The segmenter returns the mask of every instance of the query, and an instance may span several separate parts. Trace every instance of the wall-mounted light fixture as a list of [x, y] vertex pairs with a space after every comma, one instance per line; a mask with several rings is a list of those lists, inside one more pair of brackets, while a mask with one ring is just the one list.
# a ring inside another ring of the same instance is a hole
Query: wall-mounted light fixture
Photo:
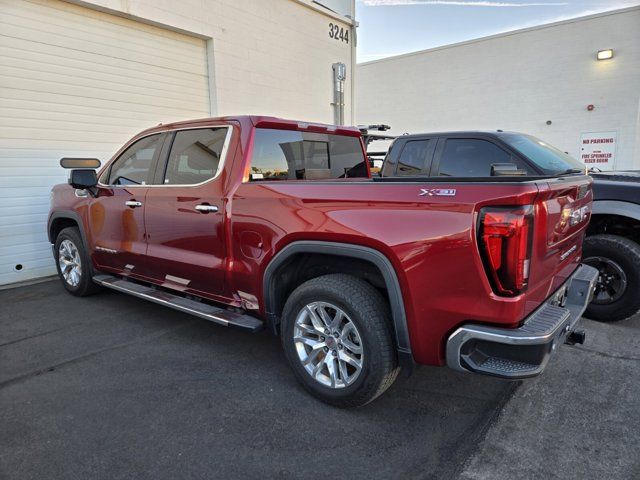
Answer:
[[604, 49], [606, 50], [601, 50], [597, 52], [597, 61], [606, 60], [613, 58], [613, 49]]

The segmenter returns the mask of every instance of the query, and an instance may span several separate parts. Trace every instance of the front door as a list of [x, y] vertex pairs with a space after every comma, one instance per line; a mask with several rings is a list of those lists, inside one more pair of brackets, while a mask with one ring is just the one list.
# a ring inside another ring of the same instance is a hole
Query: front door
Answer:
[[107, 169], [101, 176], [96, 197], [91, 200], [89, 211], [90, 233], [93, 247], [93, 259], [101, 269], [144, 277], [148, 275], [148, 263], [145, 256], [147, 248], [145, 234], [144, 211], [149, 182], [162, 147], [164, 134], [157, 134], [140, 139], [127, 148]]
[[223, 183], [226, 179], [222, 173], [222, 165], [231, 135], [231, 128], [226, 126], [176, 131], [163, 173], [160, 169], [156, 177], [158, 185], [149, 188], [146, 198], [144, 219], [147, 233], [147, 258], [153, 270], [152, 277], [166, 287], [218, 299], [224, 298], [225, 260], [226, 256], [224, 216]]

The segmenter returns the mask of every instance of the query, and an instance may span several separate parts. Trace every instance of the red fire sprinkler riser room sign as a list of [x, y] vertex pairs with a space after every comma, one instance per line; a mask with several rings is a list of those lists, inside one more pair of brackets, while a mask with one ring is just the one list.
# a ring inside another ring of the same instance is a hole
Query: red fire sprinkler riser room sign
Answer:
[[594, 167], [600, 170], [615, 170], [615, 158], [617, 143], [617, 132], [613, 131], [611, 132], [589, 132], [581, 134], [580, 159], [588, 168]]

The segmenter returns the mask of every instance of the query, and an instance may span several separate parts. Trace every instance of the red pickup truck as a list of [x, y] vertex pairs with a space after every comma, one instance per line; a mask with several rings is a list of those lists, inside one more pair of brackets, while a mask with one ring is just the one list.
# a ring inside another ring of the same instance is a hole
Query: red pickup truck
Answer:
[[510, 378], [524, 378], [540, 374], [558, 344], [581, 342], [584, 334], [575, 327], [593, 294], [599, 271], [580, 263], [581, 246], [590, 215], [593, 182], [584, 174], [483, 178], [372, 178], [358, 129], [252, 116], [205, 119], [158, 126], [136, 135], [96, 174], [97, 160], [64, 158], [60, 164], [71, 169], [69, 184], [54, 186], [48, 231], [62, 284], [72, 295], [85, 296], [105, 286], [222, 324], [256, 332], [264, 327], [280, 336], [287, 360], [303, 386], [323, 401], [339, 406], [360, 406], [373, 400], [391, 385], [401, 367], [410, 372], [415, 364], [446, 365], [456, 370]]

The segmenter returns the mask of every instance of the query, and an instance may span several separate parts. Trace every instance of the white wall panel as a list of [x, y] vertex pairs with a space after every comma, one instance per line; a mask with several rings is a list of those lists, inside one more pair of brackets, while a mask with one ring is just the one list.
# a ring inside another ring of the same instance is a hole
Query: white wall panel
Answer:
[[[618, 141], [616, 164], [617, 169], [640, 168], [640, 7], [572, 20], [361, 64], [357, 68], [356, 123], [390, 123], [395, 134], [458, 130], [499, 129], [519, 131], [535, 135], [579, 158], [581, 133], [617, 131]], [[606, 61], [596, 61], [596, 51], [607, 48], [614, 49], [614, 59]], [[586, 109], [591, 103], [595, 106], [593, 112]]]
[[[59, 1], [0, 0], [0, 203], [0, 284], [11, 283], [54, 273], [52, 257], [45, 231], [51, 185], [66, 181], [67, 173], [57, 165], [62, 156], [92, 156], [106, 160], [127, 140], [138, 131], [161, 122], [209, 116], [209, 100], [205, 40]], [[23, 265], [18, 272], [15, 265]]]

